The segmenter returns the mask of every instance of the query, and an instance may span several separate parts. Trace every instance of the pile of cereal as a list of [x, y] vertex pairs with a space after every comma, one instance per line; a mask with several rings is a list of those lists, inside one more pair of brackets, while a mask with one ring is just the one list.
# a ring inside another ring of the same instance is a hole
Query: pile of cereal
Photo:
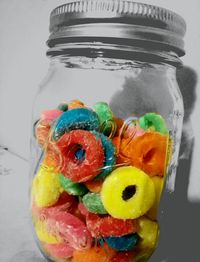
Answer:
[[60, 104], [57, 109], [49, 110], [43, 112], [36, 126], [35, 133], [36, 138], [43, 151], [43, 157], [33, 180], [31, 193], [32, 199], [32, 214], [35, 231], [40, 246], [43, 252], [51, 259], [58, 262], [70, 261], [77, 262], [118, 262], [147, 261], [156, 247], [158, 239], [159, 231], [157, 220], [157, 211], [163, 186], [171, 156], [171, 146], [172, 142], [165, 121], [161, 115], [151, 112], [139, 117], [133, 116], [126, 120], [116, 118], [106, 102], [98, 102], [91, 108], [87, 107], [82, 101], [74, 100], [68, 103]]

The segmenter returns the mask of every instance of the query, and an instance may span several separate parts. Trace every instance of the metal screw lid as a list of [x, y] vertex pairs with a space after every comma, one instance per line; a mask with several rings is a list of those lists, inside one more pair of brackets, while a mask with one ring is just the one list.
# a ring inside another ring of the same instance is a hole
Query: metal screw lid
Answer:
[[131, 45], [143, 45], [147, 46], [176, 52], [180, 56], [185, 55], [183, 38], [186, 31], [186, 24], [183, 18], [177, 14], [169, 10], [156, 6], [135, 2], [131, 0], [70, 0], [67, 3], [56, 8], [51, 12], [50, 19], [50, 36], [47, 42], [50, 48], [61, 42], [69, 42], [73, 39], [84, 41], [84, 39], [96, 41], [113, 42], [117, 44], [121, 43]]

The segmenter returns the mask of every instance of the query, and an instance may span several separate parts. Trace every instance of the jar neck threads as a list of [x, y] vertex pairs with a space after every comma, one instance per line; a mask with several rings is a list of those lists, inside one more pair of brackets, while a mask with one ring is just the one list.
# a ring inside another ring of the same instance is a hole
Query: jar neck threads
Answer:
[[143, 45], [144, 46], [131, 46], [111, 44], [104, 43], [98, 42], [72, 42], [68, 43], [64, 42], [62, 44], [60, 43], [51, 48], [47, 52], [47, 56], [52, 57], [62, 57], [63, 59], [71, 57], [101, 58], [116, 59], [131, 61], [135, 61], [143, 63], [158, 64], [166, 64], [171, 65], [176, 67], [181, 65], [182, 63], [177, 54], [169, 50], [161, 50], [159, 47], [155, 48]]

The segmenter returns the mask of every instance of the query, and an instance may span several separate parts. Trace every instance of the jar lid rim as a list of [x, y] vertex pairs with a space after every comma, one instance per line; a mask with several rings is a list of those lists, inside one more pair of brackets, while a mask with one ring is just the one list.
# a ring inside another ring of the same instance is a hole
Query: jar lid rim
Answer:
[[[87, 25], [92, 24], [99, 26], [102, 23], [107, 23], [109, 28], [111, 24], [113, 28], [113, 23], [127, 25], [131, 25], [134, 29], [134, 26], [141, 27], [141, 31], [138, 35], [143, 35], [143, 30], [148, 31], [148, 27], [151, 32], [154, 30], [153, 34], [157, 36], [161, 35], [161, 42], [164, 42], [173, 35], [174, 41], [172, 48], [177, 45], [177, 49], [181, 51], [177, 54], [180, 56], [184, 55], [184, 44], [183, 40], [186, 30], [186, 24], [184, 19], [176, 13], [167, 9], [157, 6], [135, 2], [132, 0], [70, 0], [65, 4], [57, 7], [50, 13], [50, 24], [49, 29], [51, 34], [49, 39], [51, 40], [60, 37], [60, 30], [61, 30], [64, 37], [72, 37], [68, 35], [69, 31], [66, 27], [71, 27], [74, 25], [84, 25], [84, 31], [87, 32]], [[122, 30], [118, 32], [118, 38], [124, 39], [124, 31], [126, 31], [125, 25]], [[130, 34], [130, 40], [136, 35]], [[87, 37], [91, 37], [88, 30]], [[66, 34], [63, 33], [66, 28]], [[162, 37], [164, 33], [165, 37]], [[149, 40], [150, 35], [147, 40]], [[81, 33], [80, 37], [82, 37]], [[75, 36], [79, 37], [79, 35]]]

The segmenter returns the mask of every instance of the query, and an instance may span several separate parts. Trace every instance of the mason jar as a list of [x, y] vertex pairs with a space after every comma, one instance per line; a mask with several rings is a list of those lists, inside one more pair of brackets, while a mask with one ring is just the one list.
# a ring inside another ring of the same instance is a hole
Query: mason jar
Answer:
[[158, 209], [163, 187], [173, 192], [182, 129], [183, 111], [183, 100], [176, 79], [176, 68], [181, 65], [180, 57], [184, 55], [184, 46], [183, 39], [186, 28], [184, 20], [177, 14], [159, 7], [126, 0], [73, 0], [54, 9], [50, 16], [50, 36], [47, 42], [49, 48], [47, 52], [50, 62], [48, 73], [39, 86], [33, 109], [30, 170], [31, 178], [31, 212], [33, 224], [33, 234], [40, 250], [49, 261], [95, 262], [148, 261], [156, 248], [159, 236]]

